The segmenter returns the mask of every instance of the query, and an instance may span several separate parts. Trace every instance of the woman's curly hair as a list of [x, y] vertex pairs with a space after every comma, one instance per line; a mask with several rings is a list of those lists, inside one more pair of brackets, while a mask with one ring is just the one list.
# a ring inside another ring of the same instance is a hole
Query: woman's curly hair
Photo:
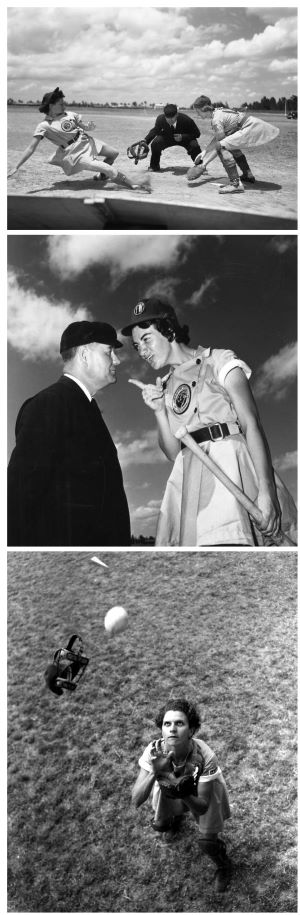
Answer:
[[195, 705], [185, 698], [179, 698], [172, 695], [165, 704], [160, 709], [155, 718], [155, 722], [158, 727], [161, 728], [163, 723], [164, 717], [167, 711], [171, 710], [178, 710], [183, 712], [187, 717], [190, 728], [193, 728], [196, 732], [201, 726], [201, 721], [200, 714]]
[[170, 341], [175, 340], [179, 343], [187, 344], [190, 342], [189, 329], [187, 325], [180, 326], [174, 311], [174, 318], [172, 314], [171, 316], [166, 318], [160, 318], [139, 322], [136, 326], [144, 329], [153, 326], [165, 337]]

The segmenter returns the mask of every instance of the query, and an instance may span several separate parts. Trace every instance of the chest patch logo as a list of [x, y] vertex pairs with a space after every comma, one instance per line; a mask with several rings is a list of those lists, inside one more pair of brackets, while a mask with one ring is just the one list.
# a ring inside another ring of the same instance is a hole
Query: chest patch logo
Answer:
[[76, 125], [74, 120], [67, 118], [63, 118], [60, 125], [62, 130], [68, 132], [74, 129], [75, 129]]
[[183, 413], [188, 409], [191, 399], [191, 389], [189, 385], [185, 383], [183, 383], [176, 389], [173, 396], [172, 405], [173, 410], [175, 414], [179, 415]]

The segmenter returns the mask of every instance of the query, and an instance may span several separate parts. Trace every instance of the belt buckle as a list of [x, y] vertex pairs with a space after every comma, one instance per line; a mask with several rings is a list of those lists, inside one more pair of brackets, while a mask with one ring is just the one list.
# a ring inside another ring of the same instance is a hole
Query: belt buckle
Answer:
[[[220, 423], [215, 423], [208, 426], [210, 437], [213, 442], [224, 438], [224, 434]], [[213, 428], [214, 430], [216, 427], [219, 431], [216, 435], [212, 432]]]

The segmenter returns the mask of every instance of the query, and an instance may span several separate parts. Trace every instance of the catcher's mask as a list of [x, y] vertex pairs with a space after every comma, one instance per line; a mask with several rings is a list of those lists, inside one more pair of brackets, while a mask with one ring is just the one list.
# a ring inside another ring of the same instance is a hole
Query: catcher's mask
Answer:
[[128, 158], [133, 159], [136, 164], [141, 160], [147, 157], [149, 152], [149, 147], [145, 141], [140, 141], [134, 144], [127, 148], [127, 154]]
[[75, 634], [69, 640], [67, 647], [58, 649], [54, 655], [53, 663], [48, 666], [45, 673], [46, 686], [53, 692], [59, 696], [63, 694], [63, 689], [74, 691], [86, 668], [90, 660], [83, 655], [83, 645], [81, 637]]

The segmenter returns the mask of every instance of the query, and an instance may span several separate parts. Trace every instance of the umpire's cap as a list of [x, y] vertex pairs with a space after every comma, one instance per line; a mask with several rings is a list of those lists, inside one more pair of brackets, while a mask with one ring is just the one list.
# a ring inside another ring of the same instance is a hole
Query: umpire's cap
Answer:
[[102, 343], [117, 348], [122, 347], [122, 343], [118, 341], [116, 330], [109, 324], [100, 322], [78, 321], [70, 324], [64, 331], [61, 338], [60, 347], [60, 353], [81, 345], [88, 344], [94, 342]]
[[53, 91], [46, 93], [43, 97], [41, 106], [39, 107], [39, 111], [43, 113], [47, 113], [49, 109], [49, 105], [55, 102], [64, 97], [64, 93], [57, 87]]
[[176, 317], [173, 307], [168, 303], [155, 296], [152, 296], [139, 301], [136, 306], [132, 309], [130, 322], [122, 329], [121, 333], [125, 336], [130, 336], [132, 332], [133, 327], [142, 323], [145, 321]]

